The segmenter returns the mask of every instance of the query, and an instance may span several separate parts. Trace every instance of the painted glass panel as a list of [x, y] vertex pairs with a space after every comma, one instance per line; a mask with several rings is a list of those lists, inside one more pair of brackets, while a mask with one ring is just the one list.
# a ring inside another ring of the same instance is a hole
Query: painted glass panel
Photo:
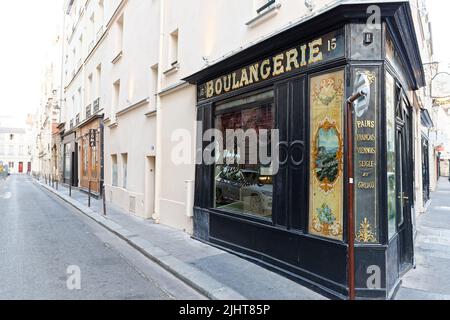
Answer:
[[315, 76], [310, 78], [310, 121], [311, 125], [310, 138], [311, 151], [310, 158], [310, 188], [309, 233], [337, 240], [343, 240], [343, 134], [344, 86], [344, 70]]
[[65, 145], [65, 155], [64, 172], [64, 176], [67, 181], [69, 181], [71, 178], [71, 147], [70, 143], [66, 144]]
[[92, 178], [97, 178], [97, 147], [92, 147], [91, 150], [91, 174]]
[[377, 133], [378, 87], [378, 67], [369, 67], [367, 68], [356, 68], [354, 71], [354, 79], [358, 79], [363, 75], [367, 76], [370, 86], [369, 94], [365, 98], [362, 104], [355, 103], [354, 140], [354, 154], [355, 210], [355, 241], [359, 243], [378, 243], [378, 237], [377, 193]]
[[390, 239], [396, 232], [396, 161], [395, 136], [396, 132], [395, 123], [395, 82], [392, 76], [388, 73], [386, 73], [386, 122], [387, 126], [386, 130], [387, 140], [387, 189], [388, 213], [388, 234]]
[[87, 139], [83, 139], [83, 176], [87, 177], [88, 175], [88, 144]]

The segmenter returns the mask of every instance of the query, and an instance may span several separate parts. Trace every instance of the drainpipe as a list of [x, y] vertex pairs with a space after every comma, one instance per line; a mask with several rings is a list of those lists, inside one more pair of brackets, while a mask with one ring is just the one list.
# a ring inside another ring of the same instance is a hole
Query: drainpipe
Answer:
[[164, 20], [165, 0], [160, 0], [160, 22], [159, 47], [158, 70], [158, 77], [156, 103], [156, 153], [155, 176], [155, 212], [153, 218], [157, 224], [160, 222], [160, 198], [162, 183], [161, 171], [162, 169], [162, 117], [161, 98], [159, 94], [162, 88], [162, 80], [163, 56], [164, 34]]

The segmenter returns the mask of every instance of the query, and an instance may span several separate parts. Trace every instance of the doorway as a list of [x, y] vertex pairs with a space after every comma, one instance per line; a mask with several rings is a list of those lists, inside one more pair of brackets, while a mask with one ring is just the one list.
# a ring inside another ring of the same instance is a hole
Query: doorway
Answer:
[[150, 218], [154, 215], [155, 209], [155, 156], [147, 156], [145, 163], [145, 199], [145, 214], [146, 218]]
[[424, 205], [430, 198], [430, 180], [429, 159], [429, 142], [427, 138], [423, 134], [422, 137], [422, 173], [423, 195], [423, 199]]
[[398, 172], [397, 179], [397, 216], [396, 220], [399, 239], [399, 268], [400, 272], [406, 271], [413, 264], [413, 241], [412, 218], [411, 214], [413, 201], [413, 161], [411, 156], [412, 152], [412, 130], [411, 132], [412, 123], [409, 103], [403, 98], [398, 101], [396, 116], [396, 125], [397, 129], [396, 133], [397, 163]]
[[76, 187], [77, 185], [78, 187], [78, 145], [79, 144], [75, 143], [75, 147], [71, 154], [71, 185]]
[[19, 162], [19, 166], [18, 171], [19, 173], [23, 173], [23, 162]]

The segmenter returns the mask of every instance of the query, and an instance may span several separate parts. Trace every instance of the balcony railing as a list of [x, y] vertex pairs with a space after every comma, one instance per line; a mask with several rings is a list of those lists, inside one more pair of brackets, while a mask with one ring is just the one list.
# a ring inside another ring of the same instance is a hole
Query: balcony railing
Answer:
[[100, 97], [96, 99], [93, 103], [93, 109], [94, 113], [99, 111], [100, 107]]
[[92, 107], [90, 103], [87, 107], [86, 105], [86, 118], [89, 118], [92, 114]]

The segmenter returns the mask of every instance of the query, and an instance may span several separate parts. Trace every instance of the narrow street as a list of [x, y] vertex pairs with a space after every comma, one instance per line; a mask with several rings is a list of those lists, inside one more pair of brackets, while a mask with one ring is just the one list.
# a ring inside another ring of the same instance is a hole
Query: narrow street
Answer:
[[[0, 178], [0, 299], [205, 299], [201, 295], [157, 265], [146, 258], [122, 240], [35, 184], [29, 176], [12, 175], [5, 180]], [[68, 290], [67, 283], [69, 266], [79, 266], [81, 285], [81, 290]]]

